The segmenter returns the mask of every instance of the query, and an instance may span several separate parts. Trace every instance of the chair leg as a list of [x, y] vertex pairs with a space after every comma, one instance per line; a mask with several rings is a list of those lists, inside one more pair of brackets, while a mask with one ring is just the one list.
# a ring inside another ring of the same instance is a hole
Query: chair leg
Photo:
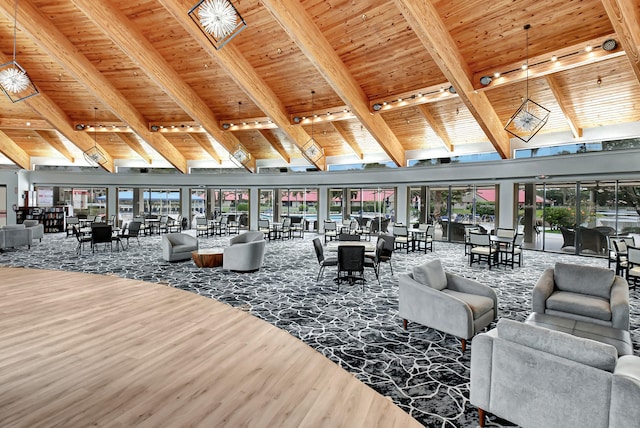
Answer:
[[407, 325], [408, 323], [407, 319], [403, 319], [403, 327], [405, 331], [407, 329]]
[[486, 427], [485, 426], [485, 412], [483, 409], [479, 408], [478, 407], [479, 425], [482, 428]]
[[466, 339], [460, 339], [461, 341], [461, 348], [463, 354], [466, 350]]

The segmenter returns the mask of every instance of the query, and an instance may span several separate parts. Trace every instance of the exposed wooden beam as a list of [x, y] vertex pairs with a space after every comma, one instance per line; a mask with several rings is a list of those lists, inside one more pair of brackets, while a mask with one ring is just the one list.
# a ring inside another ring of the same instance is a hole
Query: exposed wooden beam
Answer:
[[[266, 83], [239, 50], [231, 43], [225, 45], [223, 49], [216, 51], [208, 40], [193, 21], [188, 18], [186, 11], [190, 9], [193, 5], [191, 0], [158, 0], [171, 14], [210, 55], [213, 60], [217, 62], [262, 111], [286, 134], [297, 147], [301, 150], [310, 137], [302, 127], [292, 125], [289, 119], [289, 115], [284, 105], [275, 93]], [[326, 166], [323, 158], [318, 162], [311, 162], [320, 170], [325, 170]]]
[[63, 156], [67, 159], [72, 163], [76, 162], [75, 161], [75, 157], [71, 153], [66, 147], [55, 131], [37, 130], [36, 133], [45, 141], [49, 144]]
[[[101, 167], [106, 171], [111, 172], [115, 172], [115, 167], [112, 156], [90, 136], [83, 132], [77, 132], [71, 123], [65, 112], [48, 97], [41, 89], [38, 96], [28, 98], [22, 102], [27, 105], [38, 115], [51, 125], [74, 145], [83, 151], [87, 150], [96, 145], [103, 153], [108, 160]], [[0, 53], [0, 61], [5, 62], [9, 59]]]
[[336, 131], [338, 132], [341, 137], [350, 147], [356, 156], [360, 159], [364, 159], [364, 154], [358, 143], [349, 135], [340, 123], [336, 122], [331, 122], [331, 124]]
[[404, 148], [381, 115], [372, 115], [369, 108], [369, 99], [363, 90], [306, 11], [301, 3], [284, 0], [264, 0], [263, 3], [304, 54], [308, 58], [386, 153], [399, 166], [406, 166], [406, 157]]
[[218, 126], [218, 120], [207, 105], [193, 88], [186, 83], [179, 74], [163, 57], [128, 18], [119, 10], [108, 3], [91, 0], [71, 0], [74, 4], [98, 26], [101, 30], [144, 70], [147, 75], [160, 87], [192, 118], [196, 121], [230, 153], [241, 143], [232, 133], [224, 133]]
[[[41, 119], [26, 119], [4, 118], [0, 118], [0, 129], [8, 129], [31, 130], [56, 130], [50, 123], [45, 120]], [[4, 59], [0, 59], [4, 64], [5, 60]]]
[[[99, 72], [95, 67], [56, 27], [43, 13], [28, 0], [23, 0], [20, 4], [20, 21], [21, 29], [30, 35], [32, 40], [80, 82], [83, 84], [117, 116], [126, 123], [144, 140], [150, 145], [162, 156], [181, 172], [187, 173], [187, 162], [183, 155], [163, 136], [158, 133], [151, 133], [147, 128], [147, 122], [126, 97], [115, 88], [108, 79]], [[7, 17], [12, 19], [15, 6], [13, 0], [0, 0], [0, 9]]]
[[582, 129], [578, 125], [578, 119], [572, 106], [567, 101], [560, 90], [560, 86], [556, 78], [552, 75], [547, 75], [546, 80], [571, 129], [574, 138], [576, 139], [582, 137]]
[[284, 148], [282, 144], [276, 136], [271, 130], [264, 129], [260, 129], [259, 132], [263, 136], [278, 153], [281, 157], [286, 163], [292, 162], [290, 156]]
[[193, 133], [188, 135], [207, 152], [218, 164], [222, 164], [222, 159], [216, 151], [212, 145], [209, 137], [203, 134], [199, 133]]
[[128, 146], [146, 162], [151, 165], [153, 160], [138, 140], [136, 136], [131, 133], [120, 132], [112, 134], [117, 138], [118, 138], [124, 143]]
[[640, 13], [638, 10], [637, 0], [602, 0], [603, 5], [612, 24], [614, 29], [618, 35], [622, 46], [630, 62], [637, 79], [640, 83]]
[[502, 158], [511, 158], [510, 140], [495, 110], [484, 93], [474, 90], [472, 83], [472, 74], [467, 64], [441, 19], [433, 4], [429, 1], [417, 0], [393, 0], [444, 75], [451, 83], [485, 134]]
[[[533, 79], [608, 60], [625, 55], [621, 48], [615, 51], [605, 51], [600, 46], [604, 40], [615, 37], [615, 34], [606, 36], [566, 47], [560, 50], [539, 55], [528, 59], [528, 70], [522, 70], [522, 62], [502, 65], [499, 69], [484, 70], [474, 73], [473, 79], [474, 89], [478, 91], [490, 90], [500, 86], [523, 82], [528, 78]], [[501, 74], [498, 78], [493, 77], [490, 85], [482, 85], [479, 80], [484, 76], [493, 76], [496, 71]], [[590, 53], [585, 50], [586, 45], [597, 46]], [[551, 59], [555, 54], [556, 60]]]
[[435, 115], [432, 108], [427, 104], [423, 104], [418, 106], [419, 110], [424, 117], [427, 122], [434, 132], [442, 141], [446, 149], [451, 153], [454, 149], [453, 144], [452, 144], [446, 129], [442, 123]]
[[8, 158], [15, 164], [19, 167], [26, 170], [31, 170], [30, 159], [31, 161], [30, 155], [14, 142], [8, 135], [1, 131], [0, 132], [0, 152]]

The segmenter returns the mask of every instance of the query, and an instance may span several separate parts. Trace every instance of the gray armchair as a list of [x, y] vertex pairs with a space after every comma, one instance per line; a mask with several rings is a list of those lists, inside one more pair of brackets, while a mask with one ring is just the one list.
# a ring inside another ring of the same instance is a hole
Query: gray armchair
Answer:
[[534, 287], [532, 297], [532, 312], [542, 313], [603, 325], [624, 330], [629, 330], [629, 294], [627, 281], [610, 270], [603, 268], [562, 263], [556, 263], [554, 268], [546, 269]]
[[636, 427], [640, 418], [640, 408], [637, 404], [640, 393], [640, 357], [629, 355], [618, 356], [616, 347], [601, 342], [507, 319], [500, 319], [496, 329], [474, 336], [471, 357], [470, 382], [470, 403], [478, 407], [481, 427], [485, 426], [485, 411], [525, 428], [544, 427], [578, 427], [603, 428]]
[[32, 242], [32, 229], [26, 228], [24, 224], [18, 224], [16, 225], [4, 225], [0, 231], [0, 248], [16, 248], [22, 246], [27, 246], [29, 249]]
[[32, 232], [32, 241], [37, 239], [41, 242], [44, 235], [44, 225], [37, 220], [33, 220], [27, 219], [23, 223], [28, 230], [29, 228]]
[[191, 259], [191, 252], [198, 250], [198, 239], [188, 234], [180, 233], [169, 233], [162, 236], [161, 244], [162, 248], [163, 259], [171, 262]]
[[497, 318], [497, 311], [498, 305], [496, 293], [491, 287], [481, 284], [473, 280], [458, 276], [444, 271], [439, 260], [434, 260], [414, 268], [412, 273], [399, 275], [399, 316], [403, 318], [405, 330], [409, 320], [461, 338], [462, 352], [466, 351], [466, 341]]
[[230, 246], [224, 248], [223, 263], [223, 269], [241, 272], [255, 271], [261, 268], [264, 260], [265, 248], [266, 243], [263, 232], [259, 231], [248, 231], [229, 239]]

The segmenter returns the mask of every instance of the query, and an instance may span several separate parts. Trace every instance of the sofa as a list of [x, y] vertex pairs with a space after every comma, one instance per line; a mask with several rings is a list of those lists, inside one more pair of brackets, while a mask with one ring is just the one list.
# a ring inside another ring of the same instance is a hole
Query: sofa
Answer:
[[554, 267], [545, 270], [534, 287], [532, 293], [532, 311], [606, 326], [629, 331], [629, 293], [627, 281], [609, 269], [564, 263], [556, 263]]
[[484, 427], [485, 411], [510, 421], [524, 428], [543, 427], [547, 428], [560, 427], [620, 428], [638, 426], [640, 416], [640, 358], [632, 355], [619, 356], [614, 346], [567, 333], [502, 318], [493, 330], [475, 336], [472, 343], [470, 381], [470, 403], [479, 408], [480, 426]]
[[161, 244], [162, 248], [162, 256], [165, 261], [173, 262], [191, 259], [191, 252], [198, 250], [198, 239], [188, 234], [180, 233], [169, 233], [162, 236]]
[[224, 248], [223, 253], [223, 269], [241, 272], [247, 272], [259, 270], [262, 266], [264, 259], [266, 244], [263, 232], [259, 231], [247, 231], [230, 239], [229, 246]]
[[461, 338], [462, 353], [466, 350], [466, 341], [488, 325], [497, 317], [498, 303], [496, 293], [491, 287], [463, 277], [447, 272], [442, 268], [440, 260], [436, 259], [413, 268], [412, 273], [399, 274], [399, 316], [403, 319], [405, 330], [408, 321], [414, 321], [420, 324]]
[[44, 225], [37, 220], [33, 220], [27, 219], [23, 223], [28, 230], [29, 228], [32, 232], [32, 241], [38, 239], [41, 243], [44, 236]]
[[26, 228], [24, 224], [18, 224], [16, 225], [4, 225], [0, 231], [0, 249], [11, 248], [15, 248], [23, 246], [31, 247], [33, 231], [29, 228]]

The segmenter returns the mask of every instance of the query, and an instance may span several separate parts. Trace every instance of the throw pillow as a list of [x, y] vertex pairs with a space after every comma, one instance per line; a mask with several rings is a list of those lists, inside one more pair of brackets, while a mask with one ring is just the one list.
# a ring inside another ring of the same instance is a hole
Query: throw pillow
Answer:
[[437, 290], [442, 290], [447, 288], [447, 277], [439, 259], [437, 259], [421, 265], [413, 267], [413, 276], [416, 281]]

